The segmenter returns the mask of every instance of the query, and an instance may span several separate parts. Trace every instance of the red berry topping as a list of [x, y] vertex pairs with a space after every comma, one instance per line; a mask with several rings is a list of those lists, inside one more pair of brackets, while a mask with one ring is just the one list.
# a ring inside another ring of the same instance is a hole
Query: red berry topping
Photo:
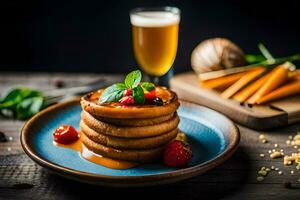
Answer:
[[132, 94], [132, 89], [126, 89], [124, 92], [124, 96], [131, 96]]
[[54, 141], [61, 144], [69, 144], [74, 142], [79, 138], [79, 134], [78, 133], [72, 126], [67, 125], [63, 125], [61, 126], [55, 130], [54, 134], [53, 132]]
[[156, 92], [154, 88], [153, 90], [152, 90], [148, 92], [144, 93], [144, 98], [145, 96], [146, 101], [151, 102], [156, 96]]
[[121, 105], [130, 105], [135, 103], [134, 98], [131, 96], [126, 96], [122, 97], [119, 101]]
[[185, 142], [177, 140], [174, 140], [168, 144], [164, 152], [164, 161], [165, 165], [172, 167], [182, 167], [186, 166], [191, 159], [192, 157], [192, 152], [191, 148], [189, 144]]

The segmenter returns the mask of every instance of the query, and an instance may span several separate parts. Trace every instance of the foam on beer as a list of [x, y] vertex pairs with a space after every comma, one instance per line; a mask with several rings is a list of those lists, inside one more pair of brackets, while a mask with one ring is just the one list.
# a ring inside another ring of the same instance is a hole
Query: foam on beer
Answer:
[[166, 26], [179, 23], [180, 19], [180, 16], [175, 14], [171, 12], [165, 11], [141, 11], [130, 16], [131, 24], [135, 26], [144, 27], [159, 27]]

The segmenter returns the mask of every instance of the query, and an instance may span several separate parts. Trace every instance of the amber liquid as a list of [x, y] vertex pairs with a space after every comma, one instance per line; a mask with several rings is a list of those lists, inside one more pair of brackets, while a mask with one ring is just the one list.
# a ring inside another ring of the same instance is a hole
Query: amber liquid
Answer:
[[161, 76], [167, 73], [173, 64], [177, 51], [178, 39], [179, 23], [164, 26], [150, 27], [145, 27], [132, 25], [133, 45], [135, 57], [140, 67], [148, 74], [155, 76]]
[[54, 142], [53, 143], [54, 145], [59, 147], [71, 149], [80, 153], [81, 157], [89, 161], [99, 165], [104, 166], [108, 168], [115, 169], [126, 169], [131, 168], [137, 166], [137, 163], [125, 161], [117, 160], [105, 157], [102, 156], [94, 153], [86, 148], [82, 142], [80, 138], [75, 142], [70, 144], [64, 145], [66, 144], [61, 144]]

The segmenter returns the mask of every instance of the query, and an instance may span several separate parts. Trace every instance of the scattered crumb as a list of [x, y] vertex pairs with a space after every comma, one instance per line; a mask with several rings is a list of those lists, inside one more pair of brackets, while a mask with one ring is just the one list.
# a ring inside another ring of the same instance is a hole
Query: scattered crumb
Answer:
[[263, 138], [262, 143], [267, 143], [268, 142], [265, 138], [264, 140]]
[[260, 154], [260, 157], [265, 157], [265, 155], [264, 154]]
[[270, 157], [273, 159], [282, 157], [282, 154], [280, 152], [276, 151], [274, 151], [271, 155], [270, 153]]
[[271, 169], [274, 170], [276, 168], [273, 166], [271, 166]]
[[278, 174], [281, 175], [284, 173], [282, 171], [278, 171]]
[[257, 182], [258, 181], [260, 182], [264, 180], [264, 177], [260, 176], [258, 176], [257, 178]]
[[261, 134], [259, 136], [260, 141], [261, 140], [266, 139], [265, 135]]

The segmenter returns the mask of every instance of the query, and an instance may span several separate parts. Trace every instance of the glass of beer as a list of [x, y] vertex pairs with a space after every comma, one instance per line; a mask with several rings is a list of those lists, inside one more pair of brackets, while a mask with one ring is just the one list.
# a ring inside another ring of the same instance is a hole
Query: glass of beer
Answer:
[[149, 75], [151, 81], [157, 84], [159, 81], [159, 77], [163, 76], [169, 71], [172, 66], [176, 56], [178, 43], [178, 37], [180, 17], [180, 9], [173, 7], [158, 7], [156, 8], [139, 8], [133, 9], [130, 13], [130, 19], [132, 27], [133, 47], [135, 57], [138, 64], [142, 69], [145, 72]]

